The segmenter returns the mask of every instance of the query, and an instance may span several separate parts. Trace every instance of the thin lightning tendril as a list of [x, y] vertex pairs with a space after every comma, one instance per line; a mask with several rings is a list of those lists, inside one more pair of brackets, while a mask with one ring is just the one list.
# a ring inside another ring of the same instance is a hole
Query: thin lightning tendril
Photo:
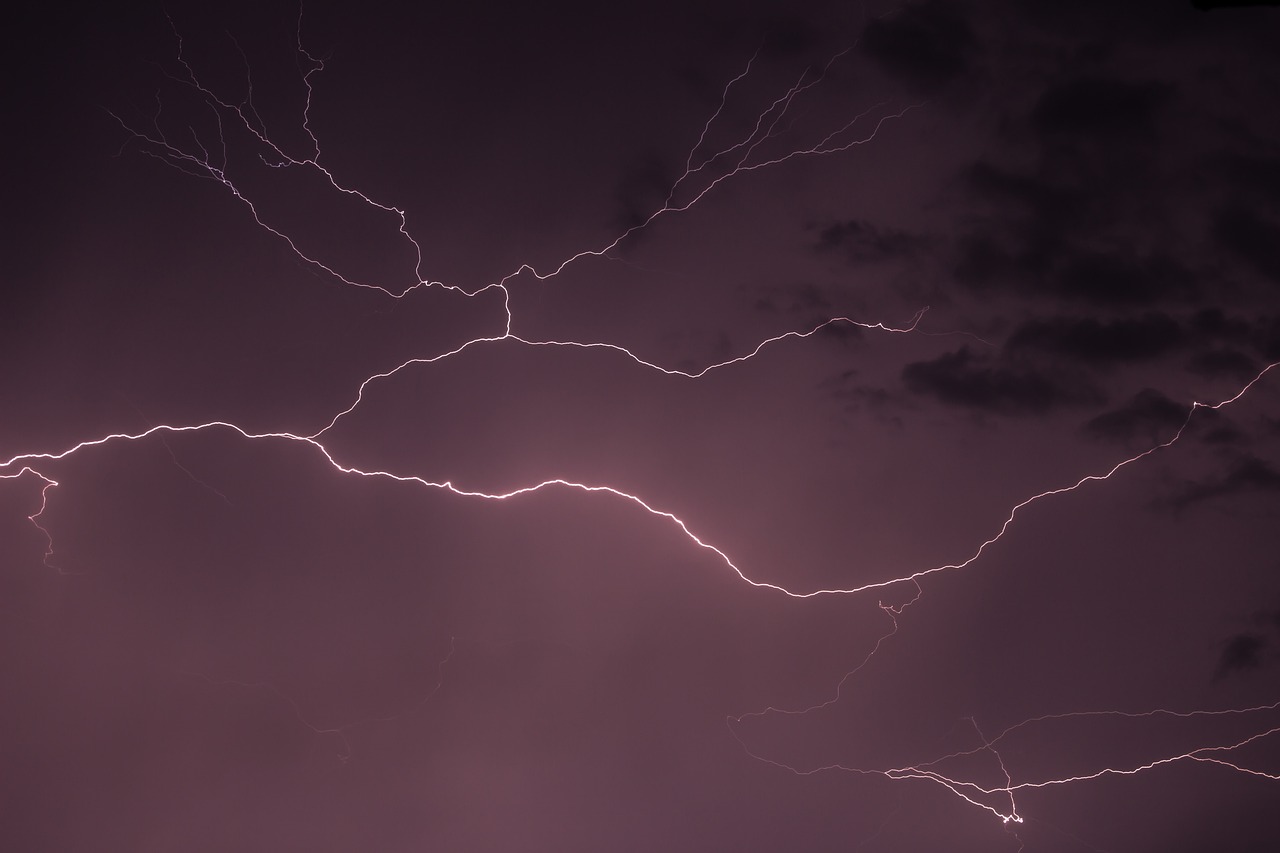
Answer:
[[[1230, 760], [1230, 753], [1280, 731], [1280, 726], [1265, 727], [1246, 737], [1165, 756], [1134, 766], [1112, 767], [1060, 778], [1015, 781], [997, 747], [1015, 731], [1053, 721], [1091, 717], [1128, 719], [1162, 717], [1190, 719], [1253, 715], [1280, 710], [1280, 702], [1242, 709], [1179, 712], [1161, 709], [1140, 712], [1086, 711], [1032, 717], [987, 738], [973, 719], [968, 720], [982, 745], [916, 765], [871, 770], [835, 764], [802, 769], [753, 751], [736, 729], [743, 721], [774, 715], [806, 715], [839, 703], [845, 686], [899, 630], [899, 616], [924, 593], [920, 581], [939, 572], [968, 568], [1003, 538], [1021, 512], [1032, 505], [1110, 479], [1123, 469], [1179, 442], [1200, 410], [1219, 410], [1241, 399], [1280, 363], [1270, 363], [1230, 396], [1215, 403], [1193, 402], [1173, 436], [1095, 473], [1033, 494], [1013, 506], [994, 532], [961, 559], [854, 586], [798, 590], [749, 575], [724, 550], [699, 536], [683, 518], [617, 486], [556, 478], [492, 493], [412, 474], [358, 467], [341, 462], [320, 439], [363, 402], [368, 386], [411, 367], [443, 362], [472, 348], [506, 341], [526, 347], [560, 347], [620, 354], [641, 368], [693, 381], [756, 358], [777, 343], [808, 338], [831, 326], [845, 325], [897, 334], [916, 333], [927, 308], [900, 326], [835, 316], [806, 330], [787, 331], [764, 339], [744, 354], [692, 370], [665, 367], [617, 344], [601, 341], [537, 340], [515, 334], [509, 284], [523, 274], [546, 281], [585, 259], [605, 259], [627, 239], [661, 218], [686, 212], [728, 180], [795, 159], [836, 154], [874, 140], [882, 126], [924, 105], [873, 104], [812, 144], [791, 145], [781, 153], [765, 154], [766, 147], [788, 135], [800, 97], [820, 84], [831, 66], [850, 50], [837, 53], [816, 73], [807, 70], [760, 113], [746, 135], [714, 151], [703, 150], [735, 87], [749, 77], [758, 53], [724, 86], [718, 106], [704, 124], [663, 204], [601, 248], [579, 251], [541, 271], [526, 263], [497, 280], [471, 289], [423, 277], [423, 248], [410, 232], [407, 211], [344, 184], [321, 162], [321, 147], [310, 121], [315, 78], [326, 64], [303, 47], [299, 17], [296, 47], [305, 94], [301, 124], [311, 151], [295, 157], [274, 141], [253, 102], [253, 84], [246, 57], [246, 92], [239, 104], [224, 99], [203, 84], [185, 57], [182, 38], [172, 21], [180, 73], [167, 76], [201, 97], [213, 117], [217, 143], [209, 147], [192, 126], [188, 145], [171, 138], [161, 127], [163, 108], [159, 98], [148, 128], [140, 129], [111, 113], [140, 151], [188, 174], [217, 182], [245, 207], [257, 225], [286, 244], [299, 259], [344, 284], [378, 291], [396, 300], [422, 288], [438, 288], [470, 298], [495, 289], [502, 293], [502, 333], [473, 339], [438, 355], [410, 359], [360, 382], [353, 401], [314, 433], [254, 432], [220, 419], [189, 425], [157, 424], [139, 432], [118, 432], [82, 441], [58, 452], [21, 452], [0, 463], [0, 480], [16, 480], [28, 475], [41, 481], [39, 507], [27, 517], [46, 540], [44, 564], [55, 570], [53, 537], [41, 522], [58, 481], [41, 468], [106, 445], [186, 433], [227, 430], [248, 441], [287, 442], [309, 446], [337, 473], [407, 483], [465, 498], [504, 502], [555, 488], [617, 497], [677, 528], [690, 543], [708, 552], [746, 584], [794, 599], [855, 595], [905, 584], [915, 586], [915, 595], [901, 605], [877, 604], [891, 623], [861, 662], [844, 674], [828, 699], [802, 709], [769, 708], [728, 718], [728, 729], [747, 754], [759, 761], [801, 775], [835, 771], [931, 782], [1007, 823], [1022, 823], [1014, 792], [1133, 773], [1187, 760], [1218, 765], [1240, 773], [1280, 782], [1280, 774], [1258, 770]], [[398, 232], [414, 250], [413, 284], [398, 290], [352, 278], [304, 250], [284, 231], [269, 222], [228, 174], [227, 125], [244, 130], [262, 146], [261, 162], [274, 169], [299, 169], [318, 174], [334, 190], [393, 218]], [[314, 733], [339, 737], [344, 761], [351, 754], [345, 731], [356, 725], [393, 719], [404, 714], [375, 716], [339, 726], [321, 726], [311, 721], [292, 697], [270, 683], [220, 680], [201, 675], [210, 684], [269, 690], [290, 706], [299, 722]], [[1004, 783], [992, 786], [949, 776], [938, 768], [944, 763], [980, 753], [994, 755]], [[451, 639], [448, 655], [438, 665], [438, 683], [408, 714], [418, 710], [439, 690], [456, 646]], [[866, 121], [870, 131], [853, 133]]]

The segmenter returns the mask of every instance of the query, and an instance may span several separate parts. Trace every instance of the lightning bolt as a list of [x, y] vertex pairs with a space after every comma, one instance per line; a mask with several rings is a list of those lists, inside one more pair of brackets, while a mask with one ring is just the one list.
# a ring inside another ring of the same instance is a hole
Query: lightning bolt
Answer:
[[[303, 444], [337, 474], [410, 484], [472, 500], [510, 502], [560, 488], [623, 502], [677, 529], [685, 539], [747, 585], [792, 600], [859, 595], [903, 585], [914, 588], [916, 594], [902, 605], [878, 604], [890, 624], [861, 661], [845, 673], [826, 700], [803, 708], [768, 708], [728, 718], [730, 732], [753, 759], [801, 775], [841, 772], [931, 783], [1009, 825], [1023, 822], [1015, 798], [1018, 792], [1098, 779], [1107, 775], [1132, 775], [1177, 762], [1206, 763], [1271, 781], [1280, 781], [1280, 775], [1232, 760], [1232, 754], [1279, 731], [1272, 718], [1280, 702], [1243, 709], [1127, 712], [1100, 710], [1045, 715], [1026, 719], [988, 739], [974, 719], [969, 720], [980, 746], [915, 764], [871, 769], [834, 764], [802, 769], [754, 750], [737, 729], [746, 721], [775, 715], [804, 716], [838, 703], [847, 685], [898, 634], [901, 617], [923, 594], [922, 582], [939, 573], [962, 570], [979, 561], [1032, 505], [1103, 482], [1180, 441], [1199, 412], [1220, 410], [1240, 400], [1280, 365], [1269, 363], [1229, 396], [1215, 402], [1192, 402], [1173, 436], [1094, 472], [1032, 494], [1012, 506], [992, 532], [956, 559], [848, 587], [798, 589], [760, 578], [740, 565], [727, 551], [695, 532], [696, 523], [617, 485], [554, 477], [500, 491], [483, 491], [405, 471], [364, 468], [346, 462], [325, 442], [326, 434], [362, 404], [368, 387], [408, 369], [442, 364], [468, 350], [505, 342], [529, 348], [551, 347], [624, 356], [637, 369], [656, 372], [677, 381], [696, 381], [714, 372], [733, 369], [789, 342], [802, 342], [830, 327], [845, 326], [892, 334], [922, 333], [923, 308], [902, 325], [837, 316], [812, 326], [767, 337], [736, 356], [687, 370], [670, 367], [613, 342], [539, 339], [518, 334], [510, 297], [514, 279], [525, 274], [545, 281], [588, 259], [609, 261], [624, 241], [658, 221], [690, 210], [728, 181], [799, 158], [837, 155], [873, 141], [882, 127], [925, 105], [874, 103], [815, 139], [794, 139], [792, 119], [804, 95], [821, 84], [830, 68], [850, 50], [835, 53], [817, 72], [806, 71], [762, 110], [744, 135], [709, 151], [709, 142], [735, 87], [751, 76], [756, 56], [723, 87], [719, 104], [701, 129], [662, 205], [603, 245], [574, 252], [541, 270], [525, 263], [495, 281], [471, 286], [432, 279], [423, 274], [424, 252], [410, 230], [407, 211], [343, 183], [326, 165], [310, 120], [315, 78], [326, 65], [302, 46], [300, 17], [297, 46], [305, 92], [301, 126], [311, 149], [292, 153], [274, 140], [253, 103], [252, 78], [246, 74], [247, 94], [235, 103], [204, 85], [184, 54], [182, 37], [174, 25], [177, 72], [169, 76], [200, 99], [214, 119], [216, 138], [205, 141], [192, 129], [181, 138], [164, 131], [159, 101], [149, 126], [138, 127], [113, 114], [136, 149], [192, 176], [217, 183], [246, 209], [257, 226], [281, 241], [300, 261], [345, 285], [373, 290], [398, 301], [416, 290], [433, 288], [467, 298], [494, 290], [501, 292], [502, 312], [495, 334], [473, 338], [450, 350], [409, 360], [361, 381], [351, 402], [314, 430], [254, 432], [232, 422], [215, 420], [191, 424], [157, 424], [136, 432], [116, 432], [83, 440], [61, 450], [20, 452], [0, 462], [0, 481], [32, 477], [40, 483], [38, 507], [27, 517], [45, 539], [44, 564], [57, 570], [53, 537], [41, 522], [59, 481], [48, 473], [50, 465], [111, 445], [197, 432], [228, 431], [248, 442]], [[307, 249], [267, 217], [238, 185], [229, 168], [227, 128], [233, 126], [255, 141], [262, 162], [273, 169], [305, 171], [318, 176], [331, 190], [386, 215], [413, 253], [412, 283], [397, 289], [362, 280]], [[1250, 734], [1124, 766], [1103, 766], [1087, 772], [1050, 778], [1014, 775], [999, 746], [1025, 729], [1084, 718], [1139, 719], [1158, 717], [1185, 719], [1266, 718]], [[438, 681], [417, 706], [400, 714], [376, 716], [333, 727], [315, 724], [290, 695], [269, 683], [201, 678], [213, 685], [267, 691], [289, 706], [300, 724], [317, 734], [340, 738], [344, 759], [351, 753], [345, 734], [352, 727], [415, 713], [440, 689], [455, 647], [451, 641], [449, 652], [438, 664]], [[992, 756], [1003, 782], [991, 786], [944, 770], [946, 765], [979, 754]]]

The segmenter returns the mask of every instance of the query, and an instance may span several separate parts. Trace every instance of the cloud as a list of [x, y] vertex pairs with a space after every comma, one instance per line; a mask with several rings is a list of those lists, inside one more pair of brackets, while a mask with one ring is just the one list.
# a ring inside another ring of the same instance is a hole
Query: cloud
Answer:
[[820, 44], [821, 40], [813, 22], [803, 17], [791, 16], [777, 16], [763, 22], [760, 53], [768, 58], [791, 58], [802, 56]]
[[1022, 222], [1012, 230], [1012, 238], [1002, 243], [984, 233], [972, 234], [961, 239], [954, 262], [953, 274], [956, 280], [974, 290], [1004, 289], [1027, 296], [1055, 299], [1067, 298], [1076, 303], [1106, 307], [1143, 305], [1172, 298], [1182, 298], [1191, 294], [1193, 278], [1183, 265], [1162, 252], [1139, 256], [1117, 252], [1109, 253], [1075, 249], [1065, 242], [1050, 222], [1033, 222]]
[[1221, 348], [1204, 351], [1194, 356], [1188, 363], [1188, 370], [1210, 377], [1225, 376], [1243, 380], [1257, 375], [1258, 365], [1254, 359], [1234, 349]]
[[1083, 77], [1053, 84], [1041, 95], [1030, 114], [1030, 126], [1044, 137], [1077, 141], [1083, 139], [1114, 141], [1118, 138], [1150, 139], [1155, 135], [1156, 113], [1165, 99], [1166, 88], [1148, 83], [1132, 83], [1121, 80], [1098, 77]]
[[1030, 415], [1046, 413], [1063, 405], [1096, 400], [1098, 395], [1096, 391], [1078, 382], [1071, 383], [1037, 370], [1002, 366], [976, 356], [965, 346], [957, 351], [943, 354], [934, 360], [909, 364], [902, 371], [903, 382], [912, 393], [934, 397], [945, 404], [1011, 415]]
[[651, 152], [628, 164], [615, 188], [616, 224], [625, 229], [641, 225], [663, 204], [675, 180], [675, 174], [669, 163], [657, 154]]
[[1237, 445], [1246, 439], [1246, 435], [1239, 429], [1228, 422], [1210, 429], [1201, 436], [1202, 442], [1212, 445]]
[[1206, 376], [1229, 376], [1245, 380], [1257, 374], [1258, 367], [1256, 360], [1238, 349], [1237, 345], [1248, 344], [1265, 356], [1280, 355], [1280, 321], [1276, 318], [1262, 318], [1254, 323], [1224, 314], [1219, 308], [1202, 309], [1192, 316], [1188, 323], [1189, 334], [1206, 343], [1213, 341], [1225, 341], [1227, 346], [1207, 346], [1189, 361], [1188, 369]]
[[1154, 444], [1169, 438], [1187, 419], [1188, 407], [1175, 402], [1156, 390], [1148, 388], [1136, 394], [1121, 407], [1093, 418], [1084, 424], [1082, 431], [1091, 438], [1128, 443], [1140, 439], [1145, 443]]
[[1178, 189], [1162, 171], [1166, 165], [1153, 154], [1160, 132], [1164, 105], [1171, 100], [1173, 86], [1097, 76], [1077, 76], [1047, 86], [1026, 112], [1004, 116], [1002, 137], [1022, 153], [1002, 160], [1027, 164], [1009, 168], [983, 155], [962, 173], [961, 189], [968, 191], [976, 214], [957, 242], [953, 273], [960, 282], [974, 289], [1001, 288], [1032, 299], [1069, 299], [1078, 304], [1104, 306], [1137, 306], [1196, 296], [1199, 281], [1187, 265], [1188, 242], [1180, 238], [1167, 214]]
[[1155, 247], [1141, 252], [1126, 248], [1098, 249], [1098, 237], [1123, 224], [1127, 207], [1120, 197], [1146, 185], [1145, 178], [1129, 168], [1102, 169], [1119, 173], [1105, 181], [1077, 181], [1078, 187], [1065, 183], [1062, 175], [1073, 170], [1046, 169], [1054, 178], [1003, 169], [980, 160], [965, 170], [963, 184], [983, 212], [979, 226], [958, 239], [953, 273], [960, 282], [974, 289], [1004, 288], [1030, 296], [1072, 299], [1077, 302], [1107, 306], [1140, 304], [1186, 295], [1193, 290], [1194, 278], [1184, 264], [1167, 251]]
[[1256, 670], [1276, 662], [1275, 656], [1266, 654], [1273, 646], [1273, 640], [1280, 639], [1280, 609], [1255, 611], [1252, 618], [1253, 627], [1239, 632], [1225, 640], [1215, 675], [1215, 681], [1233, 673]]
[[1250, 334], [1251, 328], [1248, 322], [1235, 318], [1228, 317], [1218, 308], [1207, 308], [1198, 312], [1192, 317], [1190, 325], [1193, 331], [1200, 335], [1216, 338], [1240, 339]]
[[954, 264], [953, 275], [959, 282], [976, 290], [983, 290], [1006, 284], [1015, 278], [1020, 268], [1025, 267], [1025, 261], [987, 234], [971, 234], [961, 238]]
[[968, 71], [977, 45], [974, 33], [956, 5], [938, 0], [907, 5], [895, 14], [872, 20], [867, 26], [859, 43], [861, 51], [910, 88], [924, 94], [933, 94]]
[[1116, 253], [1103, 253], [1089, 252], [1071, 259], [1059, 269], [1054, 279], [1055, 290], [1060, 294], [1083, 301], [1102, 304], [1130, 304], [1147, 302], [1183, 294], [1188, 291], [1191, 277], [1182, 265], [1167, 255], [1155, 254], [1144, 257], [1137, 257]]
[[1006, 345], [1012, 349], [1034, 349], [1098, 364], [1145, 360], [1161, 356], [1182, 345], [1187, 337], [1181, 326], [1165, 314], [1150, 313], [1138, 318], [1104, 322], [1089, 318], [1058, 318], [1027, 322], [1013, 332]]
[[1033, 176], [1005, 170], [979, 160], [969, 168], [965, 176], [967, 186], [978, 195], [990, 202], [998, 203], [1013, 202], [1032, 215], [1042, 227], [1053, 227], [1056, 233], [1070, 222], [1079, 218], [1086, 208], [1087, 199], [1084, 194]]
[[1221, 173], [1237, 191], [1253, 193], [1274, 206], [1280, 206], [1280, 158], [1267, 158], [1244, 154], [1225, 154], [1219, 160]]
[[1235, 463], [1231, 470], [1220, 479], [1188, 484], [1170, 503], [1176, 508], [1181, 509], [1196, 503], [1246, 492], [1280, 492], [1280, 475], [1267, 462], [1252, 455], [1246, 455]]
[[1240, 205], [1234, 205], [1217, 212], [1211, 226], [1211, 235], [1221, 246], [1237, 256], [1260, 273], [1274, 282], [1280, 283], [1280, 227], [1270, 220], [1262, 217], [1253, 209]]
[[842, 252], [852, 263], [870, 263], [891, 260], [912, 255], [924, 244], [923, 238], [901, 230], [876, 226], [864, 220], [850, 220], [834, 222], [819, 230], [815, 249], [821, 253]]
[[1233, 672], [1258, 669], [1262, 664], [1262, 656], [1268, 645], [1267, 638], [1253, 632], [1243, 632], [1232, 637], [1225, 642], [1223, 651], [1220, 657], [1215, 679], [1219, 679]]
[[1254, 336], [1254, 343], [1260, 353], [1269, 361], [1280, 359], [1280, 317], [1272, 317], [1260, 322]]
[[824, 290], [811, 282], [796, 282], [769, 286], [763, 290], [754, 304], [755, 309], [771, 313], [783, 312], [803, 315], [807, 322], [821, 322], [830, 318], [834, 311], [831, 301]]
[[1280, 0], [1192, 0], [1191, 5], [1198, 10], [1207, 11], [1217, 8], [1226, 8], [1260, 6], [1280, 6]]

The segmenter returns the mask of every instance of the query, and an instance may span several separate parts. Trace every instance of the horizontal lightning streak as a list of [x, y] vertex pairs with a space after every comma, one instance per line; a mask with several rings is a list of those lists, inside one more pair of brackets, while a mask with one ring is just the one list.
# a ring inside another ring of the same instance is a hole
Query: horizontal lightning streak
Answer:
[[[947, 755], [929, 762], [897, 768], [869, 769], [834, 763], [808, 768], [799, 768], [753, 751], [731, 726], [730, 731], [748, 755], [761, 762], [800, 776], [834, 772], [882, 776], [894, 780], [916, 779], [935, 783], [967, 802], [993, 814], [1006, 823], [1023, 823], [1013, 799], [1015, 792], [1095, 780], [1107, 776], [1131, 776], [1163, 766], [1189, 761], [1217, 764], [1232, 771], [1280, 782], [1280, 774], [1255, 769], [1211, 754], [1236, 750], [1280, 732], [1280, 725], [1270, 727], [1227, 743], [1199, 747], [1127, 767], [1102, 767], [1092, 772], [1035, 781], [1015, 782], [994, 745], [1013, 731], [1038, 722], [1081, 717], [1108, 717], [1137, 718], [1161, 716], [1184, 718], [1235, 716], [1280, 710], [1280, 702], [1244, 709], [1204, 710], [1181, 712], [1160, 709], [1142, 712], [1096, 711], [1044, 715], [1023, 721], [1007, 729], [994, 739], [987, 740], [978, 732], [983, 744], [977, 748]], [[990, 750], [995, 755], [1006, 780], [1004, 785], [990, 786], [951, 777], [933, 768], [945, 761]], [[990, 796], [1009, 797], [1011, 811], [1005, 812], [977, 798]]]
[[[1037, 723], [1078, 718], [1105, 717], [1134, 719], [1159, 717], [1192, 718], [1237, 716], [1280, 710], [1280, 702], [1240, 709], [1200, 710], [1183, 712], [1161, 709], [1138, 712], [1108, 711], [1079, 711], [1036, 716], [1010, 726], [989, 740], [979, 732], [981, 747], [955, 752], [921, 764], [881, 770], [851, 767], [836, 763], [805, 769], [762, 755], [748, 746], [732, 724], [776, 714], [802, 716], [838, 703], [845, 684], [871, 661], [886, 640], [898, 633], [897, 614], [920, 598], [918, 594], [896, 610], [879, 605], [891, 619], [891, 630], [880, 636], [867, 656], [839, 680], [832, 698], [799, 710], [772, 707], [728, 718], [729, 730], [749, 757], [802, 776], [835, 771], [869, 775], [881, 775], [892, 780], [916, 779], [934, 782], [961, 799], [1000, 818], [1005, 823], [1022, 823], [1013, 795], [1018, 791], [1093, 780], [1112, 775], [1135, 775], [1154, 768], [1185, 761], [1212, 763], [1245, 774], [1280, 782], [1280, 774], [1250, 768], [1211, 753], [1230, 752], [1280, 732], [1280, 726], [1267, 728], [1234, 742], [1202, 747], [1166, 756], [1131, 767], [1103, 767], [1090, 773], [1036, 781], [1014, 782], [996, 746], [1013, 732]], [[1014, 506], [996, 534], [981, 544], [967, 561], [925, 569], [897, 579], [844, 590], [819, 590], [804, 594], [787, 593], [800, 598], [823, 594], [850, 594], [907, 581], [918, 583], [922, 577], [942, 570], [963, 568], [975, 562], [987, 548], [1002, 539], [1020, 510], [1040, 500], [1076, 490], [1089, 483], [1107, 480], [1125, 467], [1175, 444], [1184, 434], [1198, 410], [1219, 410], [1240, 400], [1280, 362], [1272, 362], [1231, 395], [1215, 403], [1193, 402], [1177, 432], [1170, 438], [1119, 462], [1102, 474], [1084, 476], [1071, 485], [1043, 491]], [[1004, 786], [988, 786], [951, 777], [934, 768], [944, 762], [989, 751], [995, 756], [1006, 779]], [[977, 798], [985, 796], [1008, 796], [1011, 809], [1006, 812]]]
[[591, 493], [605, 493], [635, 504], [650, 514], [674, 524], [695, 545], [713, 553], [742, 580], [753, 587], [772, 590], [797, 600], [832, 595], [852, 595], [905, 583], [911, 583], [938, 572], [965, 568], [977, 561], [989, 547], [1000, 541], [1023, 509], [1041, 500], [1075, 491], [1089, 483], [1107, 480], [1124, 468], [1176, 443], [1185, 432], [1196, 412], [1201, 409], [1217, 410], [1239, 400], [1270, 371], [1280, 365], [1277, 361], [1268, 365], [1232, 396], [1213, 404], [1198, 402], [1192, 404], [1184, 421], [1173, 437], [1116, 463], [1104, 473], [1086, 475], [1069, 485], [1042, 491], [1016, 504], [995, 533], [984, 541], [966, 559], [920, 569], [906, 575], [849, 587], [823, 588], [800, 592], [772, 582], [754, 579], [746, 574], [725, 551], [694, 533], [687, 522], [673, 513], [653, 506], [639, 496], [610, 485], [590, 484], [554, 477], [503, 492], [488, 492], [462, 488], [449, 481], [433, 481], [420, 476], [375, 469], [369, 470], [342, 464], [317, 437], [284, 432], [252, 433], [233, 423], [220, 421], [181, 426], [161, 424], [136, 433], [114, 433], [95, 439], [83, 441], [61, 452], [20, 454], [0, 463], [0, 471], [20, 465], [46, 480], [45, 491], [57, 483], [32, 468], [30, 462], [62, 460], [84, 450], [112, 443], [137, 441], [159, 433], [187, 433], [219, 428], [230, 430], [249, 440], [283, 440], [310, 445], [320, 453], [332, 468], [341, 473], [372, 478], [382, 478], [447, 491], [459, 496], [489, 500], [506, 500], [538, 492], [555, 486]]
[[802, 339], [810, 337], [827, 328], [837, 325], [848, 325], [870, 330], [879, 330], [896, 333], [914, 332], [928, 308], [924, 308], [915, 314], [908, 325], [901, 327], [889, 326], [882, 322], [869, 323], [842, 317], [828, 319], [805, 331], [788, 331], [763, 340], [748, 352], [740, 356], [709, 364], [696, 371], [686, 371], [675, 368], [668, 368], [642, 358], [627, 348], [612, 343], [547, 340], [530, 340], [511, 333], [509, 328], [503, 335], [472, 339], [449, 351], [435, 356], [410, 359], [390, 370], [368, 377], [359, 386], [356, 400], [346, 409], [341, 411], [322, 429], [309, 437], [316, 438], [334, 427], [339, 420], [354, 411], [363, 400], [364, 391], [373, 382], [391, 377], [409, 366], [432, 364], [457, 355], [476, 345], [509, 341], [531, 347], [558, 347], [588, 350], [606, 350], [620, 354], [640, 365], [670, 376], [698, 379], [714, 371], [750, 360], [770, 345], [789, 339]]

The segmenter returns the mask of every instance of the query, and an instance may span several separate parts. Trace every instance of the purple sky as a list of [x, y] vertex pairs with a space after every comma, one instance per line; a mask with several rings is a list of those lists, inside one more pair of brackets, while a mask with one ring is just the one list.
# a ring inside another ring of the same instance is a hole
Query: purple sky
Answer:
[[1280, 366], [1280, 60], [1280, 9], [1193, 9], [1189, 3], [733, 3], [396, 8], [398, 4], [307, 4], [184, 4], [13, 19], [7, 31], [0, 358], [0, 849], [72, 851], [1129, 851], [1274, 850], [1280, 786]]

